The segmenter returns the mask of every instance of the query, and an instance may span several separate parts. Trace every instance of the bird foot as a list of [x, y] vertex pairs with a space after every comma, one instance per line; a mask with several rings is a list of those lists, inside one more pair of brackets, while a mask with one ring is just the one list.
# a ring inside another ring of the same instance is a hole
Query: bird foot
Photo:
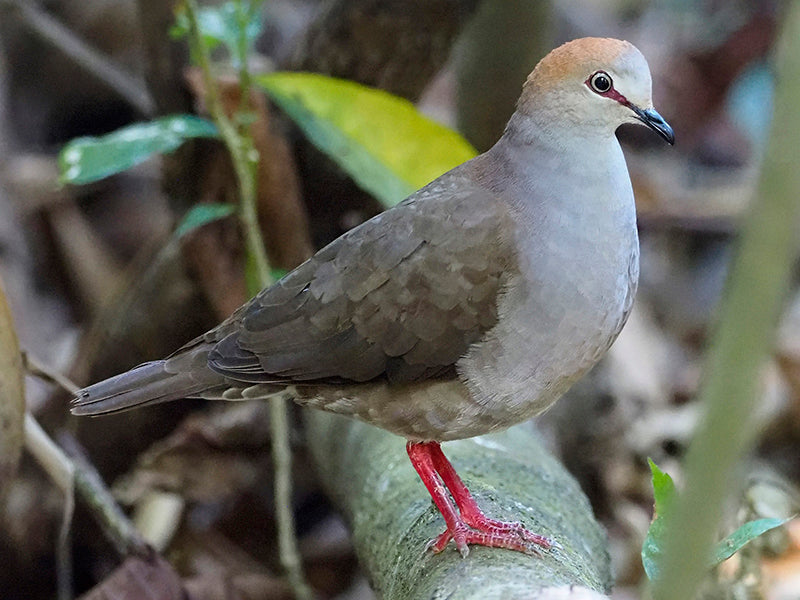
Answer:
[[513, 550], [529, 554], [538, 554], [537, 548], [550, 549], [555, 544], [552, 540], [529, 531], [518, 522], [505, 522], [489, 518], [483, 513], [465, 485], [442, 452], [438, 442], [408, 442], [407, 449], [410, 459], [447, 524], [447, 530], [431, 541], [428, 545], [435, 553], [443, 551], [452, 539], [463, 557], [468, 556], [470, 544]]
[[532, 532], [528, 530], [519, 522], [506, 522], [489, 518], [482, 513], [475, 515], [463, 514], [462, 516], [465, 522], [473, 529], [493, 534], [510, 534], [515, 535], [527, 542], [529, 542], [546, 550], [552, 547], [553, 543], [549, 538]]
[[463, 521], [458, 522], [452, 530], [448, 529], [430, 542], [428, 547], [435, 553], [439, 553], [445, 549], [452, 539], [463, 558], [469, 554], [469, 545], [480, 545], [517, 551], [529, 554], [538, 554], [537, 547], [547, 550], [552, 547], [552, 543], [548, 538], [534, 533], [524, 528], [519, 522], [504, 522], [490, 519], [482, 515], [481, 523], [474, 522], [469, 524]]

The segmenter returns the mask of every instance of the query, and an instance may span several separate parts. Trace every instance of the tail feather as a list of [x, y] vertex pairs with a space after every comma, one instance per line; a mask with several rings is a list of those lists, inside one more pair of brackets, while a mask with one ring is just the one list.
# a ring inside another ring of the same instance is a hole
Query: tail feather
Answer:
[[97, 415], [113, 413], [139, 406], [154, 404], [187, 397], [195, 397], [216, 387], [225, 386], [225, 379], [203, 364], [203, 353], [194, 351], [183, 355], [177, 355], [165, 360], [154, 361], [142, 364], [129, 371], [94, 384], [78, 391], [71, 407], [71, 412], [76, 415]]

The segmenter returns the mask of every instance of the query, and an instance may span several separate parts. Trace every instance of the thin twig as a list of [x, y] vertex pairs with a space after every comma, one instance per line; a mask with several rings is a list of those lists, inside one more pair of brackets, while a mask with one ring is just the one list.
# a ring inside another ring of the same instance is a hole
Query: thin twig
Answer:
[[72, 582], [73, 563], [71, 526], [73, 519], [75, 504], [75, 499], [74, 492], [71, 491], [65, 495], [62, 521], [59, 531], [56, 552], [57, 574], [57, 593], [59, 600], [71, 600], [74, 596]]
[[189, 40], [193, 54], [201, 70], [206, 89], [207, 101], [209, 111], [231, 156], [239, 187], [241, 206], [240, 218], [242, 219], [248, 258], [252, 263], [259, 282], [255, 287], [259, 289], [270, 282], [271, 278], [269, 266], [257, 219], [256, 176], [259, 157], [251, 138], [246, 131], [241, 136], [230, 118], [226, 115], [212, 71], [209, 50], [202, 42], [197, 15], [199, 10], [195, 0], [187, 0], [185, 5], [189, 24]]
[[37, 377], [49, 383], [55, 384], [74, 396], [80, 388], [69, 379], [57, 371], [46, 366], [37, 358], [28, 351], [22, 351], [23, 364], [26, 370], [30, 375]]
[[[271, 283], [271, 275], [257, 216], [257, 180], [259, 157], [248, 126], [241, 119], [238, 127], [234, 125], [225, 113], [212, 72], [208, 48], [204, 45], [199, 31], [198, 8], [195, 0], [186, 0], [186, 10], [189, 23], [189, 39], [193, 54], [201, 69], [205, 86], [209, 110], [230, 153], [239, 186], [240, 198], [240, 216], [243, 225], [248, 262], [248, 284], [251, 294]], [[298, 548], [291, 505], [291, 450], [289, 445], [287, 403], [281, 395], [270, 400], [272, 447], [275, 472], [275, 499], [280, 559], [297, 600], [308, 600], [314, 596], [305, 579]], [[249, 108], [250, 78], [246, 57], [247, 52], [243, 50], [239, 67], [242, 109]], [[240, 51], [247, 48], [246, 27], [242, 25], [243, 6], [240, 0], [236, 4], [237, 14], [240, 18], [239, 45]]]
[[[25, 447], [59, 488], [67, 495], [68, 506], [75, 501], [69, 498], [76, 491], [89, 507], [101, 526], [123, 556], [132, 553], [145, 555], [151, 552], [147, 544], [116, 502], [94, 467], [81, 456], [82, 452], [79, 445], [72, 436], [65, 436], [62, 442], [73, 455], [72, 459], [49, 437], [32, 415], [26, 412], [25, 429]], [[35, 370], [28, 371], [30, 374], [61, 385], [69, 391], [78, 387], [66, 378], [38, 364]], [[71, 507], [67, 512], [71, 521]]]
[[26, 0], [0, 0], [0, 4], [16, 11], [25, 25], [42, 40], [59, 50], [118, 94], [144, 116], [151, 116], [154, 112], [154, 103], [145, 86], [117, 65], [107, 56], [78, 37], [69, 29], [33, 2]]
[[238, 75], [241, 93], [241, 102], [239, 111], [241, 115], [247, 115], [250, 111], [250, 93], [252, 81], [248, 63], [248, 55], [249, 45], [247, 37], [247, 26], [252, 16], [252, 12], [255, 8], [252, 2], [249, 2], [247, 8], [241, 0], [237, 0], [235, 4], [236, 12], [236, 17], [239, 30], [239, 35], [237, 41], [237, 49]]
[[108, 537], [112, 542], [121, 556], [127, 556], [131, 554], [146, 556], [152, 555], [152, 550], [144, 539], [116, 502], [111, 493], [94, 467], [84, 456], [83, 450], [75, 438], [70, 434], [65, 433], [60, 436], [61, 445], [70, 453], [74, 468], [74, 477], [75, 489], [88, 506]]
[[234, 160], [241, 191], [241, 211], [240, 216], [244, 226], [247, 249], [247, 258], [254, 268], [246, 272], [249, 294], [254, 294], [264, 287], [270, 284], [272, 279], [257, 216], [257, 186], [259, 155], [256, 149], [247, 123], [251, 108], [250, 98], [251, 88], [251, 79], [248, 62], [247, 23], [250, 17], [241, 0], [236, 0], [235, 5], [238, 28], [237, 51], [239, 87], [241, 93], [235, 144], [242, 150]]
[[308, 600], [313, 598], [313, 593], [305, 578], [297, 542], [292, 506], [292, 474], [291, 462], [292, 458], [290, 446], [287, 400], [281, 395], [270, 399], [270, 429], [271, 433], [274, 471], [274, 493], [276, 505], [276, 518], [278, 530], [279, 553], [282, 566], [286, 571], [289, 582], [298, 600]]
[[61, 600], [67, 600], [72, 598], [72, 584], [71, 580], [72, 566], [71, 544], [70, 537], [71, 525], [74, 512], [74, 477], [75, 469], [72, 463], [46, 433], [31, 414], [26, 412], [25, 419], [25, 447], [59, 488], [64, 492], [65, 500], [56, 549], [57, 575], [57, 597]]
[[30, 413], [26, 413], [25, 420], [25, 447], [44, 470], [53, 482], [66, 494], [72, 494], [75, 468], [72, 462], [47, 434]]

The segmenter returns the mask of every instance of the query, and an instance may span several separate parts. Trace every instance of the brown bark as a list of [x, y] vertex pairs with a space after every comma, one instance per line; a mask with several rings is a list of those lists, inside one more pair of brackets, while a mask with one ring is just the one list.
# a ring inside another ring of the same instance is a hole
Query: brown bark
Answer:
[[348, 79], [385, 90], [413, 101], [417, 100], [428, 82], [448, 59], [453, 42], [478, 5], [478, 0], [334, 0], [326, 3], [315, 21], [308, 29], [288, 59], [282, 66], [290, 70], [311, 71]]

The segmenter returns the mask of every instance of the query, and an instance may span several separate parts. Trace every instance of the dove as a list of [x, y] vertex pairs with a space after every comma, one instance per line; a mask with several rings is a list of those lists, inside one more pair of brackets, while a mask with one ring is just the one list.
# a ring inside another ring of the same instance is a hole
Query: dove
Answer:
[[639, 249], [633, 191], [624, 156], [614, 131], [625, 122], [642, 124], [673, 145], [674, 131], [652, 106], [650, 67], [634, 45], [616, 39], [582, 38], [553, 49], [532, 70], [502, 136], [492, 148], [440, 176], [392, 208], [345, 233], [241, 307], [224, 322], [162, 360], [153, 361], [78, 391], [71, 409], [75, 415], [99, 415], [185, 397], [230, 400], [266, 398], [288, 390], [298, 404], [356, 418], [405, 438], [408, 456], [445, 521], [446, 530], [429, 544], [437, 553], [453, 542], [464, 557], [472, 544], [533, 553], [554, 543], [515, 522], [502, 522], [485, 515], [441, 449], [441, 443], [507, 429], [546, 410], [603, 356], [623, 327], [633, 305], [639, 273]]

